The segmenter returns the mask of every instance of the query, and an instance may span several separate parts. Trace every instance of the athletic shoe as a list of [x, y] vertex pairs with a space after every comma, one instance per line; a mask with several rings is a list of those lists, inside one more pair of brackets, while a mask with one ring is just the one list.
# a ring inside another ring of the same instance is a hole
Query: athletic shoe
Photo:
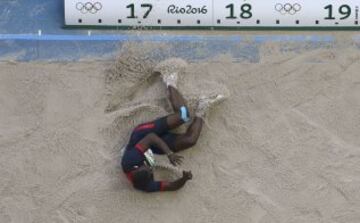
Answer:
[[178, 79], [179, 81], [178, 75], [186, 69], [187, 63], [183, 59], [177, 58], [171, 58], [161, 62], [154, 68], [153, 72], [155, 73], [159, 73], [161, 75], [163, 82], [168, 86], [166, 87], [171, 86], [175, 88], [177, 87]]
[[210, 109], [212, 107], [220, 103], [226, 99], [227, 97], [221, 94], [215, 94], [217, 95], [207, 96], [203, 96], [199, 99], [197, 108], [195, 114], [199, 117], [205, 118], [205, 117]]

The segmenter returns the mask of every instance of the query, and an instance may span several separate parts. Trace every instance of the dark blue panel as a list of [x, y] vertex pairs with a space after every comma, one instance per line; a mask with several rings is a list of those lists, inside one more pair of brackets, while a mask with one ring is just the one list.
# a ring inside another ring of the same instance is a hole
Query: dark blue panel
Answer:
[[58, 33], [63, 32], [61, 28], [63, 24], [63, 0], [1, 0], [0, 17], [0, 33], [36, 33], [38, 29], [43, 29], [49, 32]]
[[37, 59], [39, 54], [38, 49], [38, 42], [36, 41], [11, 40], [6, 40], [4, 41], [0, 41], [0, 59], [3, 60], [18, 60], [22, 61], [35, 60]]

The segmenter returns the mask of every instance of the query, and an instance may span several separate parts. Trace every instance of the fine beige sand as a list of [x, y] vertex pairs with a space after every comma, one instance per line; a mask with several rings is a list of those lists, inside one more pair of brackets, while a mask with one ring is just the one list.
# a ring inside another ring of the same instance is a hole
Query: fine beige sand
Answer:
[[157, 61], [146, 56], [146, 50], [132, 46], [115, 62], [37, 63], [0, 62], [0, 223], [66, 223], [75, 222], [112, 223], [136, 223], [229, 222], [254, 223], [360, 223], [360, 51], [351, 46], [343, 47], [334, 46], [324, 49], [282, 50], [277, 42], [262, 45], [260, 62], [235, 61], [226, 55], [206, 61], [190, 62], [182, 75], [179, 87], [192, 106], [200, 95], [226, 91], [230, 96], [224, 103], [212, 109], [197, 145], [191, 149], [182, 153], [185, 159], [182, 169], [192, 170], [194, 178], [179, 192], [147, 194], [135, 191], [117, 167], [121, 149], [126, 143], [131, 130], [136, 125], [171, 112], [166, 96], [165, 88], [159, 77], [150, 74]]

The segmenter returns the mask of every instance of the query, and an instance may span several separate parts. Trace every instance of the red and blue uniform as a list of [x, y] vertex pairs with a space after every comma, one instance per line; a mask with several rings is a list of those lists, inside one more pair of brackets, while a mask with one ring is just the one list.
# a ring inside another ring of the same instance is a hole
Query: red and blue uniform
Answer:
[[[170, 149], [174, 146], [173, 144], [177, 135], [173, 133], [169, 132], [169, 128], [167, 124], [166, 117], [162, 117], [152, 122], [142, 124], [138, 126], [134, 129], [132, 133], [128, 144], [123, 155], [121, 163], [123, 171], [127, 175], [128, 179], [132, 182], [132, 171], [144, 165], [145, 159], [144, 152], [149, 148], [143, 148], [138, 142], [145, 137], [148, 133], [155, 133], [166, 142]], [[148, 192], [162, 191], [164, 186], [166, 182], [160, 181], [154, 181], [153, 175], [151, 180], [145, 185], [141, 188], [136, 188]], [[162, 150], [156, 147], [150, 147], [154, 154], [163, 154]]]

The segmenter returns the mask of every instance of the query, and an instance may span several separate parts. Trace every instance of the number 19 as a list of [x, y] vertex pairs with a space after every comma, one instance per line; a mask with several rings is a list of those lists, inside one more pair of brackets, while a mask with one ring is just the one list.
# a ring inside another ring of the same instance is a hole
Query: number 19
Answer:
[[[343, 15], [343, 17], [339, 18], [342, 20], [347, 19], [351, 14], [351, 7], [348, 5], [344, 4], [339, 7], [339, 10], [338, 10], [341, 15]], [[328, 10], [328, 16], [324, 18], [327, 20], [334, 20], [336, 19], [333, 14], [333, 5], [331, 4], [323, 8]]]

